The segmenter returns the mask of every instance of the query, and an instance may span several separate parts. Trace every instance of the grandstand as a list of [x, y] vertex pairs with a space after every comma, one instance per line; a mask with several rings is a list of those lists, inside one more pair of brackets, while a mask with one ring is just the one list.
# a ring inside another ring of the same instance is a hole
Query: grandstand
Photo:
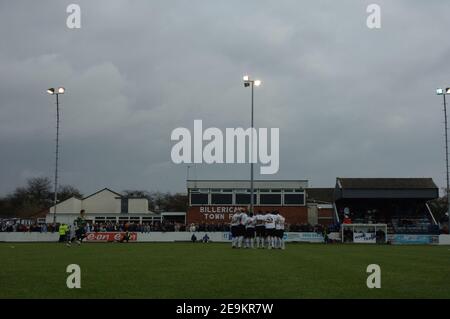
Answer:
[[439, 197], [438, 188], [431, 178], [343, 178], [337, 177], [336, 184], [334, 193], [335, 197], [335, 217], [338, 222], [342, 222], [347, 211], [350, 216], [352, 223], [367, 224], [383, 223], [388, 225], [388, 233], [405, 234], [439, 234], [439, 226], [434, 217], [428, 205], [428, 201]]

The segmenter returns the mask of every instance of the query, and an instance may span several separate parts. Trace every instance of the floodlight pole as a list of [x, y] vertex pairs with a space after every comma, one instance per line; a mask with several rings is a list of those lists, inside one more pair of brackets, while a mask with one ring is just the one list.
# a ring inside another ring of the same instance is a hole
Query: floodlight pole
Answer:
[[55, 172], [54, 193], [54, 211], [53, 222], [55, 225], [56, 221], [57, 199], [58, 181], [58, 170], [59, 150], [59, 126], [60, 122], [59, 109], [59, 95], [60, 94], [56, 93], [56, 101], [57, 111], [56, 142], [56, 148], [55, 157], [56, 155], [55, 162]]
[[450, 229], [450, 203], [449, 176], [449, 168], [448, 147], [448, 123], [447, 118], [446, 97], [446, 92], [444, 92], [443, 97], [444, 105], [445, 125], [445, 140], [446, 160], [446, 184], [447, 204], [447, 213], [449, 220], [449, 226], [448, 226]]
[[250, 211], [250, 213], [253, 213], [254, 207], [254, 166], [253, 155], [254, 157], [253, 150], [253, 146], [254, 140], [253, 142], [254, 135], [253, 137], [254, 117], [254, 81], [251, 81], [251, 133], [251, 142], [250, 149], [251, 154], [250, 158], [251, 170], [251, 181], [250, 186], [251, 190]]
[[244, 87], [251, 86], [251, 126], [250, 131], [251, 129], [250, 140], [250, 171], [251, 169], [250, 176], [250, 196], [251, 194], [250, 203], [250, 212], [253, 213], [254, 207], [254, 171], [253, 146], [254, 142], [253, 140], [254, 136], [253, 132], [254, 128], [254, 85], [258, 86], [262, 84], [260, 80], [251, 80], [249, 76], [247, 75], [243, 77], [244, 83]]

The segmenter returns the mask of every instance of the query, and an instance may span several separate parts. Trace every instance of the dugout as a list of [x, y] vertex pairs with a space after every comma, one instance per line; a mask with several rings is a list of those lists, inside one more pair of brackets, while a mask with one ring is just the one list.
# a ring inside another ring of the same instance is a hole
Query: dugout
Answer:
[[439, 194], [438, 188], [431, 178], [343, 178], [337, 177], [334, 193], [335, 199], [335, 217], [338, 222], [342, 222], [346, 214], [348, 214], [352, 223], [358, 224], [374, 224], [379, 223], [388, 224], [388, 233], [415, 234], [439, 234], [439, 227], [427, 203], [429, 201], [433, 199], [438, 198]]

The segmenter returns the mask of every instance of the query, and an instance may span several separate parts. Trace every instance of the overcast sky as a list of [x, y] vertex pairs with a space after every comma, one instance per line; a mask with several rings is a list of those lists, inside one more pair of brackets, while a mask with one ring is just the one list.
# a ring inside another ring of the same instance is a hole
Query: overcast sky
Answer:
[[[218, 1], [205, 0], [173, 1], [0, 1], [0, 194], [7, 194], [33, 176], [53, 176], [56, 121], [55, 99], [44, 92], [48, 87], [62, 85], [68, 90], [61, 98], [61, 144], [60, 183], [75, 185], [86, 195], [106, 186], [115, 190], [138, 189], [169, 191], [185, 191], [186, 165], [173, 164], [170, 157], [172, 130], [178, 127], [193, 128], [193, 119], [203, 119], [203, 127], [248, 127], [250, 122], [250, 91], [242, 86], [242, 75], [248, 73], [263, 80], [263, 85], [255, 91], [255, 122], [257, 127], [280, 127], [280, 168], [278, 174], [256, 178], [307, 179], [312, 187], [334, 187], [336, 177], [432, 177], [440, 188], [445, 185], [445, 161], [442, 98], [435, 95], [436, 87], [450, 85], [450, 4], [449, 0], [343, 1], [264, 1], [260, 0]], [[197, 165], [190, 170], [190, 177], [201, 179], [240, 179], [248, 177], [249, 167], [244, 164]], [[371, 2], [381, 5], [381, 29], [368, 29], [366, 8]], [[71, 2], [81, 6], [81, 29], [68, 29], [66, 8]]]

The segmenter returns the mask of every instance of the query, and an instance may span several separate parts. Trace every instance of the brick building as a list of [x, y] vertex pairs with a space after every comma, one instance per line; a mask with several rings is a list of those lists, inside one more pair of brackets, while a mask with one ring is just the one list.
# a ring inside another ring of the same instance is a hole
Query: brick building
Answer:
[[[313, 224], [322, 223], [327, 224], [333, 221], [332, 193], [334, 189], [313, 189], [314, 198], [308, 198], [308, 180], [255, 180], [254, 185], [254, 212], [263, 212], [277, 210], [286, 218], [286, 222], [290, 224]], [[232, 215], [238, 208], [248, 208], [250, 204], [250, 181], [246, 180], [187, 180], [188, 200], [187, 223], [205, 223], [210, 224], [229, 223]]]

